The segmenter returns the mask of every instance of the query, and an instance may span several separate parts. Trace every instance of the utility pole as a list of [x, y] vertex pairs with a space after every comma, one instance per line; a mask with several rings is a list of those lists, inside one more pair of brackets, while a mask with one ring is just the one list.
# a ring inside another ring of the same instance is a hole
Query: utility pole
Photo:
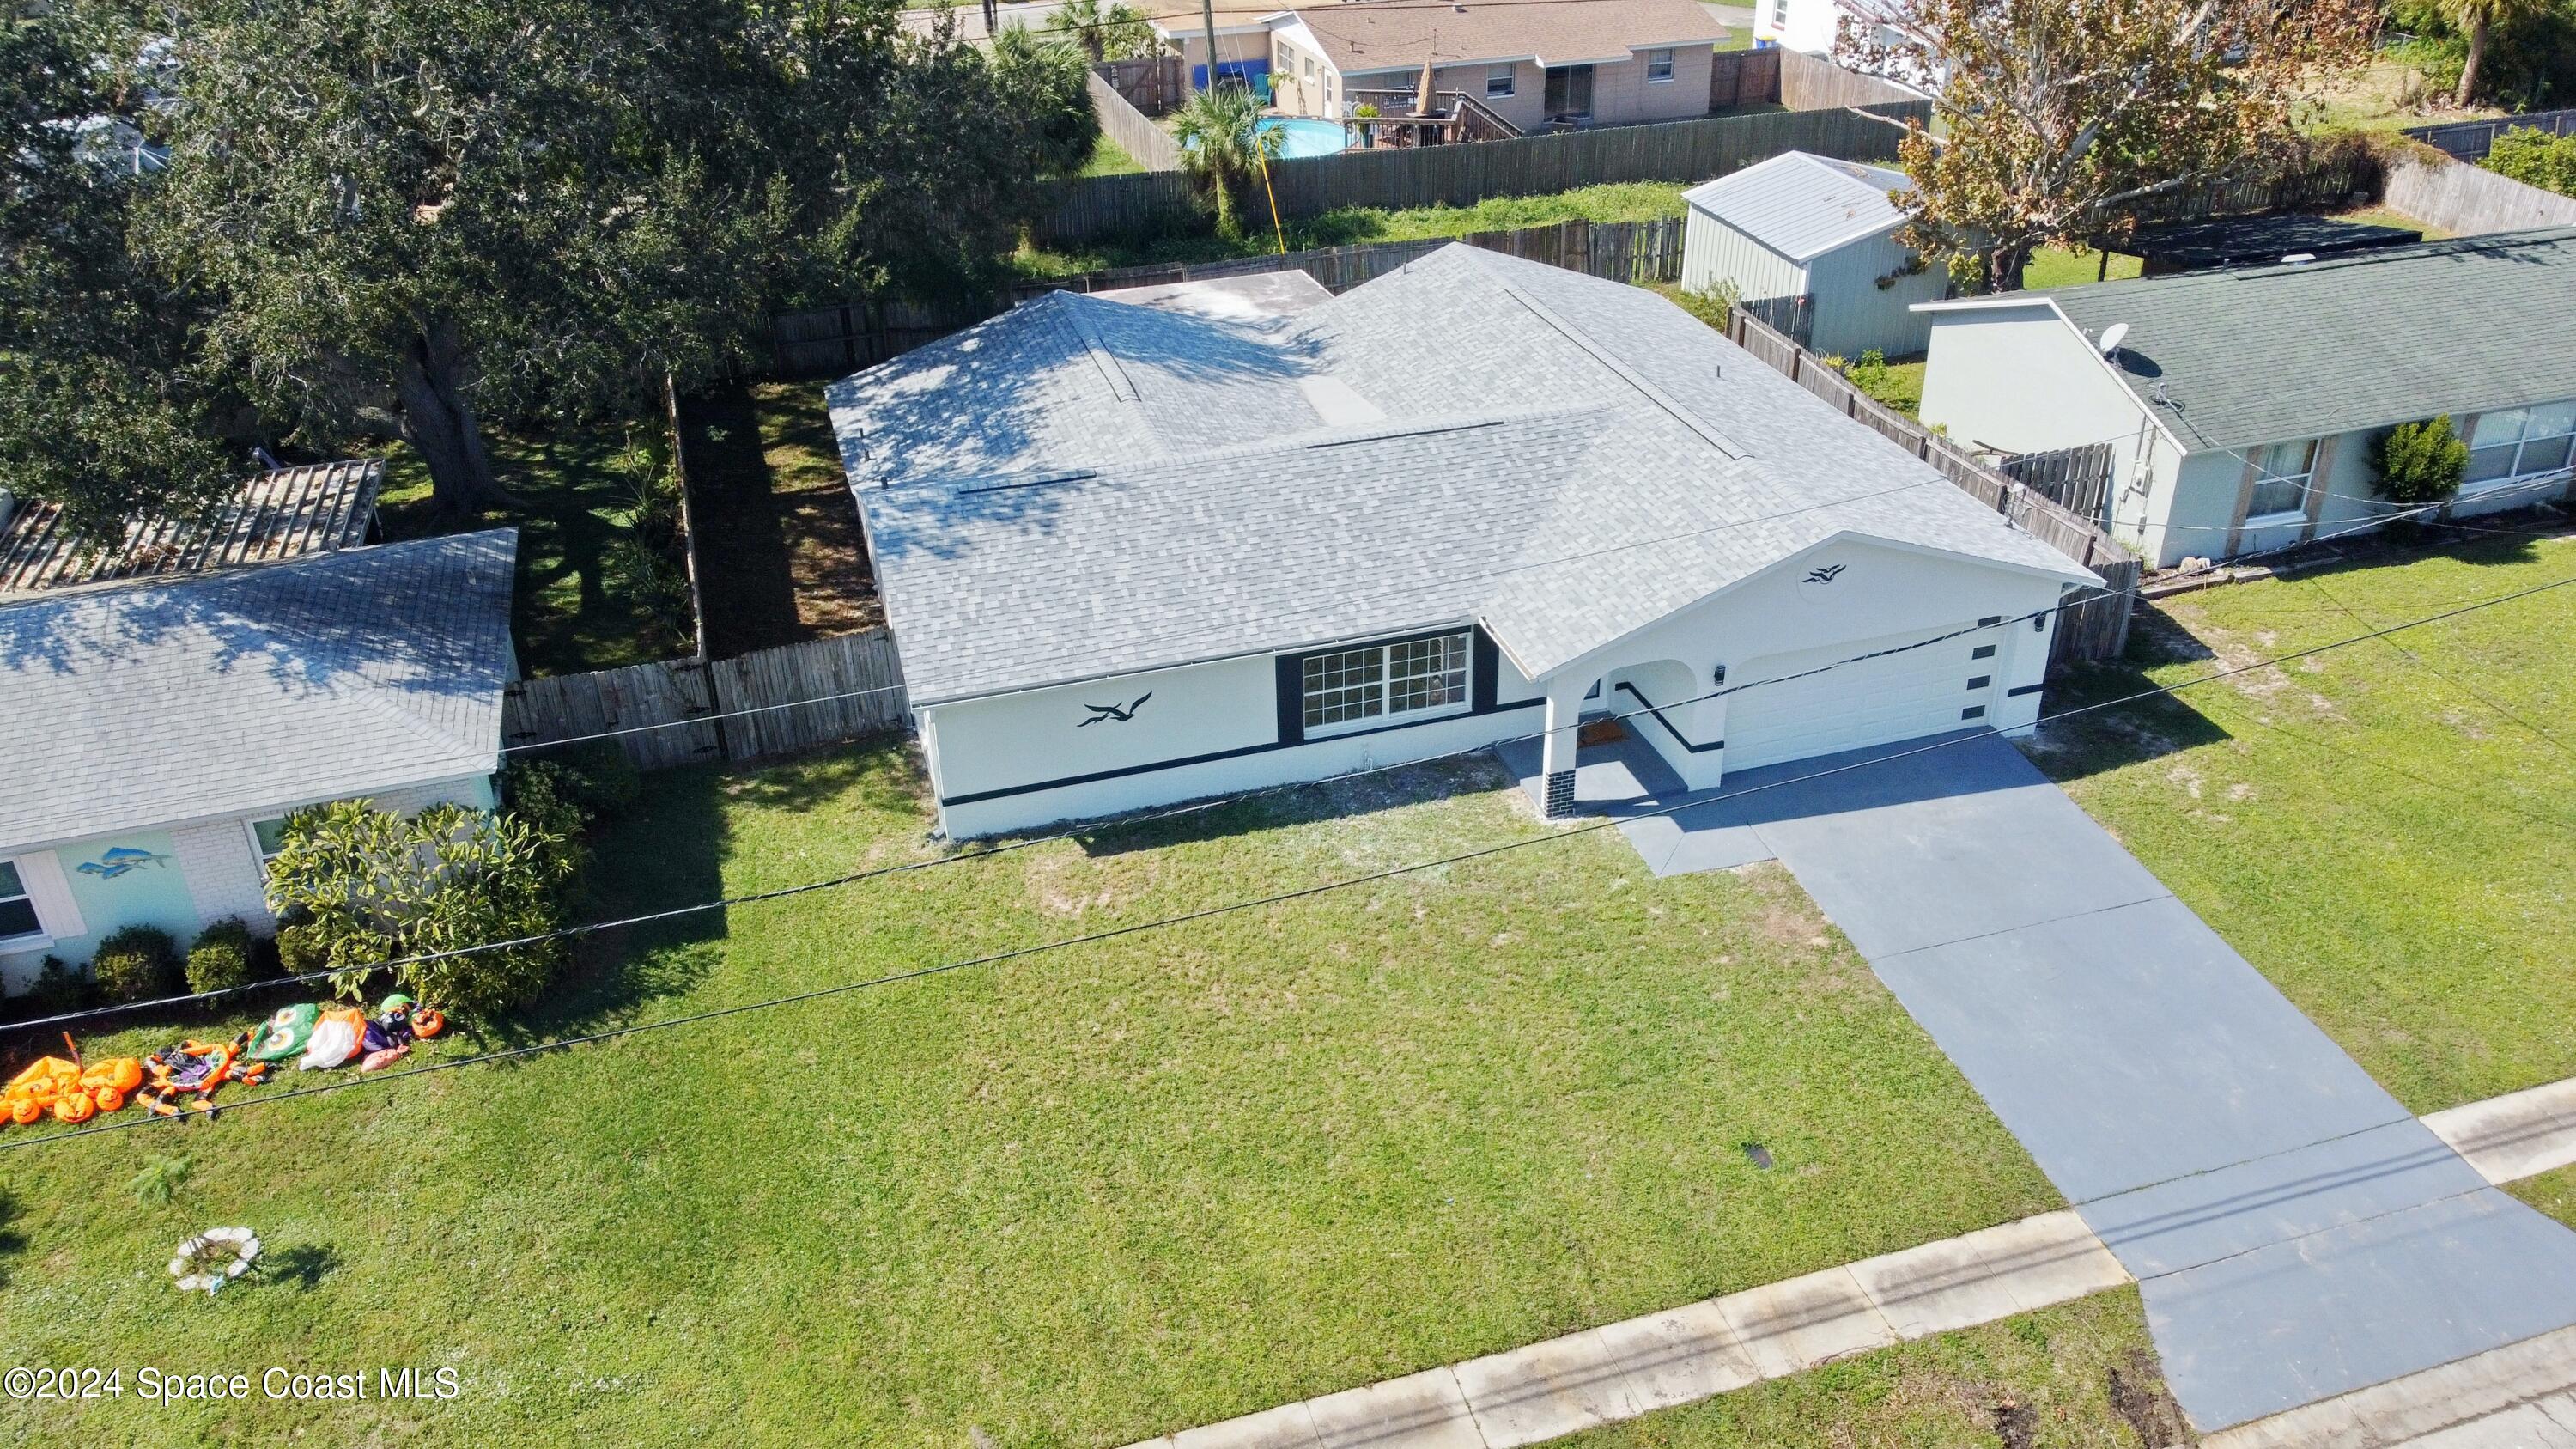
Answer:
[[1217, 33], [1213, 15], [1213, 0], [1202, 0], [1205, 45], [1207, 50], [1207, 90], [1212, 94], [1217, 83]]

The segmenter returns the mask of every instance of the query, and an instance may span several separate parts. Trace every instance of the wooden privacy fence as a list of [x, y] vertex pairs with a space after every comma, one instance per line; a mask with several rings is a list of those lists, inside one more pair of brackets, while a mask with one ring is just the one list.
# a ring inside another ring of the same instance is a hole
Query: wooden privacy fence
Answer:
[[1709, 103], [1711, 111], [1720, 111], [1738, 107], [1774, 103], [1780, 101], [1781, 57], [1789, 52], [1777, 47], [1713, 53]]
[[1092, 67], [1093, 74], [1113, 88], [1125, 101], [1148, 116], [1159, 115], [1184, 101], [1189, 93], [1180, 56], [1174, 53], [1159, 56], [1100, 62]]
[[1180, 148], [1171, 134], [1152, 120], [1096, 71], [1085, 75], [1091, 106], [1105, 135], [1148, 172], [1178, 172], [1182, 166]]
[[1879, 402], [1784, 335], [1738, 308], [1731, 309], [1728, 336], [1753, 356], [1933, 466], [1954, 484], [2026, 531], [2104, 578], [2106, 593], [2061, 613], [2052, 650], [2052, 662], [2114, 658], [2124, 647], [2141, 569], [2140, 560], [2092, 523], [1983, 464], [1971, 454]]
[[1302, 270], [1335, 295], [1394, 271], [1442, 247], [1458, 242], [1622, 282], [1670, 282], [1679, 278], [1686, 221], [1677, 219], [1611, 223], [1576, 220], [1541, 227], [1483, 232], [1405, 242], [1360, 244], [1205, 263], [1150, 264], [1095, 272], [1057, 282], [1019, 284], [1012, 289], [1013, 304], [1057, 290], [1100, 291], [1290, 270]]
[[2387, 172], [2384, 197], [2387, 207], [2460, 236], [2484, 235], [2502, 231], [2576, 224], [2576, 198], [2558, 195], [2475, 165], [2436, 158], [2408, 158], [2392, 163]]
[[2467, 121], [2407, 128], [2399, 133], [2430, 145], [2461, 161], [2474, 163], [2484, 158], [2504, 131], [2523, 128], [2537, 129], [2554, 136], [2576, 135], [2576, 109], [2563, 109], [2475, 121]]
[[1750, 53], [1777, 56], [1774, 92], [1768, 99], [1780, 102], [1794, 112], [1833, 108], [1926, 105], [1925, 123], [1928, 124], [1928, 101], [1922, 93], [1880, 78], [1848, 70], [1819, 57], [1778, 47]]
[[[1889, 120], [1929, 119], [1928, 101], [1871, 105], [1864, 114], [1843, 108], [1713, 117], [1645, 125], [1600, 128], [1471, 144], [1352, 151], [1273, 162], [1268, 171], [1282, 218], [1307, 218], [1343, 207], [1402, 209], [1431, 205], [1468, 206], [1490, 197], [1547, 194], [1603, 183], [1635, 181], [1699, 182], [1794, 149], [1855, 161], [1892, 161], [1903, 130]], [[1169, 226], [1195, 204], [1187, 179], [1175, 171], [1065, 181], [1031, 228], [1032, 238], [1043, 245], [1071, 244]]]
[[858, 371], [928, 343], [992, 314], [993, 308], [944, 307], [893, 298], [797, 312], [771, 314], [769, 321], [774, 372], [781, 377], [839, 376]]
[[861, 304], [773, 317], [773, 366], [778, 376], [838, 375], [855, 371], [985, 319], [1006, 307], [1058, 290], [1089, 292], [1294, 269], [1303, 270], [1336, 295], [1456, 241], [1624, 282], [1671, 282], [1679, 279], [1686, 222], [1680, 219], [1617, 223], [1573, 221], [1547, 226], [1396, 243], [1372, 243], [1202, 263], [1162, 263], [1097, 271], [1062, 280], [1016, 284], [1007, 295], [983, 306], [940, 313], [922, 307], [907, 310], [912, 325], [899, 329], [880, 327], [877, 310]]
[[2098, 523], [2105, 513], [2115, 462], [2114, 446], [2107, 442], [2075, 448], [2025, 454], [2003, 460], [1996, 467], [2003, 475], [2025, 485], [2075, 515]]
[[892, 634], [882, 628], [773, 648], [713, 662], [685, 659], [522, 681], [504, 693], [504, 747], [520, 749], [596, 736], [612, 737], [640, 769], [653, 769], [712, 760], [745, 761], [909, 728], [909, 711]]

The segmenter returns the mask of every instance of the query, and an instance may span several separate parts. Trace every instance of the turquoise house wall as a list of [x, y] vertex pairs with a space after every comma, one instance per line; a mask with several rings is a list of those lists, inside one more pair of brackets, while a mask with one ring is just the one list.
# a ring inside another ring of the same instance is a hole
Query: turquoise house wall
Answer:
[[[57, 851], [69, 890], [90, 934], [81, 938], [58, 941], [52, 952], [69, 960], [84, 960], [94, 951], [96, 939], [128, 925], [149, 925], [168, 932], [184, 952], [200, 925], [196, 908], [177, 858], [174, 839], [164, 832], [137, 832], [95, 840]], [[125, 857], [123, 862], [106, 858], [110, 850], [143, 852], [146, 858]]]

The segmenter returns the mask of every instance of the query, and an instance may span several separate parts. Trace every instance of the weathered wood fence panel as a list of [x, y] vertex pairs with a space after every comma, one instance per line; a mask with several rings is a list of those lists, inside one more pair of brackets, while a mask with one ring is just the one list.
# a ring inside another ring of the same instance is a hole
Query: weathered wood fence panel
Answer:
[[[1344, 207], [1399, 209], [1430, 205], [1469, 206], [1489, 197], [1546, 194], [1615, 181], [1702, 181], [1794, 149], [1851, 160], [1891, 161], [1903, 131], [1887, 120], [1929, 119], [1928, 101], [1869, 106], [1866, 116], [1842, 109], [1711, 117], [1647, 125], [1609, 127], [1462, 145], [1360, 150], [1273, 162], [1269, 180], [1283, 218], [1306, 218]], [[1188, 182], [1178, 173], [1150, 172], [1061, 182], [1053, 204], [1030, 229], [1040, 245], [1072, 244], [1166, 225], [1193, 205]]]
[[1781, 57], [1788, 52], [1776, 47], [1716, 53], [1712, 56], [1710, 102], [1712, 112], [1740, 107], [1776, 103], [1781, 99]]
[[1181, 151], [1173, 136], [1126, 99], [1120, 91], [1095, 71], [1086, 75], [1090, 103], [1104, 134], [1149, 173], [1176, 172], [1181, 169]]
[[2483, 120], [2437, 124], [2403, 129], [2401, 134], [2437, 148], [2459, 161], [2474, 163], [2486, 157], [2497, 138], [2507, 131], [2522, 128], [2537, 129], [2555, 136], [2576, 135], [2576, 109], [2562, 109]]
[[1105, 270], [1059, 281], [1018, 284], [1010, 297], [1014, 305], [1055, 290], [1102, 291], [1300, 269], [1336, 295], [1393, 271], [1444, 246], [1461, 243], [1624, 282], [1672, 282], [1679, 278], [1686, 221], [1677, 219], [1618, 223], [1571, 221], [1542, 227], [1484, 232], [1398, 243], [1371, 243], [1203, 263], [1166, 263]]
[[641, 769], [655, 769], [722, 759], [748, 760], [909, 728], [910, 714], [895, 647], [890, 632], [882, 628], [768, 649], [710, 663], [684, 659], [521, 681], [504, 694], [503, 746], [515, 750], [600, 736], [612, 738]]
[[991, 314], [991, 309], [946, 308], [894, 299], [770, 315], [773, 372], [782, 377], [838, 376], [858, 371], [943, 337]]
[[2074, 515], [2099, 523], [2107, 503], [2115, 461], [2113, 444], [2099, 443], [2076, 448], [2032, 453], [2006, 459], [1998, 464], [1998, 471], [2045, 496]]
[[2114, 657], [2125, 647], [2129, 619], [2141, 570], [2139, 560], [2094, 524], [1980, 462], [1974, 455], [1882, 404], [1791, 340], [1739, 308], [1732, 310], [1727, 335], [1754, 356], [1861, 423], [1911, 451], [1963, 490], [2018, 526], [2104, 578], [2107, 593], [2064, 611], [2058, 619], [2051, 663]]
[[1778, 56], [1773, 98], [1795, 112], [1854, 106], [1871, 107], [1925, 102], [1924, 94], [1887, 80], [1847, 70], [1819, 57], [1775, 47], [1752, 53]]
[[721, 758], [724, 745], [716, 723], [706, 718], [717, 710], [706, 667], [694, 658], [628, 666], [583, 674], [534, 678], [511, 685], [504, 694], [503, 746], [514, 749], [602, 735], [612, 736], [639, 768], [654, 769]]
[[748, 653], [712, 664], [709, 671], [722, 718], [725, 752], [729, 759], [743, 761], [909, 728], [910, 714], [894, 642], [888, 630], [877, 629]]
[[2388, 168], [2384, 203], [2390, 208], [2458, 235], [2482, 235], [2503, 231], [2576, 224], [2576, 198], [2561, 196], [2468, 163], [2407, 159]]
[[1159, 56], [1100, 62], [1093, 66], [1093, 73], [1114, 89], [1127, 102], [1148, 116], [1158, 115], [1180, 104], [1189, 95], [1180, 57], [1176, 53]]

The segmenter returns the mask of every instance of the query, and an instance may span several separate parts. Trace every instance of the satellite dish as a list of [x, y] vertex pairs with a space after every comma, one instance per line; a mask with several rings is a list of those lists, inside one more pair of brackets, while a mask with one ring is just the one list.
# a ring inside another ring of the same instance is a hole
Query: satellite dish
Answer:
[[2104, 330], [2099, 340], [2098, 347], [2101, 354], [2107, 357], [2115, 355], [2130, 329], [2126, 322], [2112, 324]]

